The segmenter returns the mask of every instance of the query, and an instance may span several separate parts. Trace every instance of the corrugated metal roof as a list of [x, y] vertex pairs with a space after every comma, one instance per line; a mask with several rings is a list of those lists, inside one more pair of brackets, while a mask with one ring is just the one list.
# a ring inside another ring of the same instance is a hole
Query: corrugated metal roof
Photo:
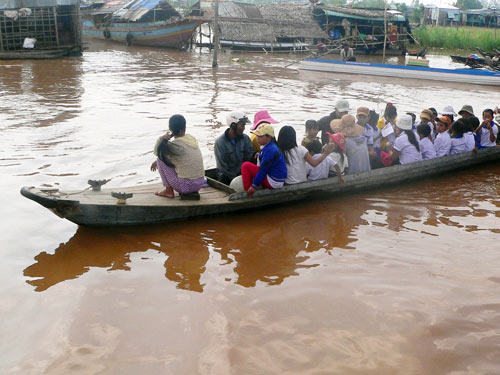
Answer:
[[59, 6], [78, 5], [80, 2], [80, 0], [0, 0], [0, 9], [5, 9], [5, 10], [9, 9], [32, 8], [50, 7]]
[[114, 0], [109, 2], [108, 2], [100, 8], [93, 12], [92, 11], [92, 15], [109, 14], [113, 13], [118, 10], [122, 8], [124, 6], [130, 1], [126, 0]]

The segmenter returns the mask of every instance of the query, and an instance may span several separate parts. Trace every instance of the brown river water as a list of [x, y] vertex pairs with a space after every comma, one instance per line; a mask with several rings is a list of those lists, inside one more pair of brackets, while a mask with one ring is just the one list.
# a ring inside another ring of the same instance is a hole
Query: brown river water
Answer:
[[[106, 44], [92, 44], [83, 57], [48, 61], [0, 61], [0, 169], [1, 173], [0, 298], [0, 374], [145, 374], [500, 374], [500, 165], [490, 164], [409, 185], [250, 212], [147, 227], [100, 229], [78, 227], [19, 195], [21, 186], [41, 185], [69, 189], [85, 188], [88, 178], [110, 178], [112, 187], [159, 182], [159, 176], [149, 171], [154, 141], [167, 127], [167, 118], [174, 113], [186, 114], [189, 131], [199, 139], [207, 167], [214, 166], [213, 145], [228, 110], [245, 110], [250, 116], [264, 107], [283, 124], [292, 124], [302, 137], [304, 120], [328, 114], [336, 100], [345, 97], [353, 108], [364, 104], [381, 111], [389, 100], [402, 112], [451, 105], [457, 110], [467, 102], [478, 112], [500, 104], [500, 89], [494, 87], [379, 78], [342, 76], [300, 71], [284, 67], [301, 55], [221, 54], [218, 71], [212, 71], [210, 54], [198, 51], [186, 53]], [[431, 66], [453, 67], [446, 56], [430, 55]]]

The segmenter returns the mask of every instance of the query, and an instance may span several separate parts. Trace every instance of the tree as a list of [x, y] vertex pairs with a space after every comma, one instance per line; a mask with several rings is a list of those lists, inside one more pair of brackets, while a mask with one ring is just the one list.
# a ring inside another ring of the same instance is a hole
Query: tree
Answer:
[[453, 5], [462, 10], [471, 9], [482, 9], [483, 7], [483, 3], [479, 0], [457, 0], [457, 2]]

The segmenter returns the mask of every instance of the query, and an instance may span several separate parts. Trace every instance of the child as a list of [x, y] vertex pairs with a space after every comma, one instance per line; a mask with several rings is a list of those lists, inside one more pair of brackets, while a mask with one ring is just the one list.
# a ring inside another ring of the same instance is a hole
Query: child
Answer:
[[280, 130], [277, 143], [280, 150], [283, 154], [286, 160], [287, 174], [285, 182], [287, 184], [293, 184], [307, 181], [307, 172], [306, 163], [307, 163], [314, 167], [318, 165], [331, 153], [334, 148], [333, 145], [327, 145], [320, 156], [315, 159], [310, 155], [305, 147], [296, 145], [296, 133], [294, 128], [290, 126], [283, 126]]
[[466, 151], [477, 151], [476, 143], [473, 131], [475, 130], [475, 128], [479, 125], [479, 121], [476, 116], [471, 116], [467, 118], [463, 117], [461, 118], [464, 119], [465, 125], [465, 131], [464, 135], [466, 142]]
[[448, 155], [451, 147], [451, 140], [450, 135], [447, 131], [449, 126], [451, 125], [451, 121], [449, 117], [446, 116], [436, 117], [436, 126], [438, 134], [434, 142], [434, 148], [436, 152], [436, 156], [439, 157], [443, 156]]
[[[344, 183], [344, 182], [341, 176], [341, 172], [338, 166], [331, 158], [327, 157], [319, 164], [315, 168], [307, 164], [307, 177], [309, 181], [328, 178], [331, 172], [336, 172], [339, 179], [339, 183]], [[308, 150], [310, 155], [315, 159], [317, 159], [321, 156], [322, 148], [321, 142], [318, 140], [313, 140], [312, 142], [308, 143], [306, 147]], [[336, 149], [340, 148], [336, 144]]]
[[496, 138], [499, 132], [497, 125], [493, 122], [493, 110], [489, 109], [485, 109], [483, 112], [483, 122], [476, 128], [474, 132], [479, 136], [479, 143], [478, 148], [483, 148], [496, 146]]
[[388, 103], [385, 109], [383, 117], [378, 120], [377, 127], [381, 132], [380, 137], [381, 135], [381, 140], [379, 148], [382, 150], [386, 150], [388, 144], [393, 144], [395, 139], [394, 128], [396, 121], [397, 115], [397, 111], [396, 107], [392, 104]]
[[420, 151], [420, 147], [413, 130], [412, 129], [413, 125], [411, 116], [407, 115], [403, 115], [398, 120], [396, 124], [396, 138], [393, 147], [389, 148], [389, 152], [393, 161], [399, 160], [402, 165], [423, 160]]
[[[338, 133], [334, 134], [327, 132], [329, 139], [329, 144], [335, 144], [336, 146], [332, 152], [329, 156], [335, 164], [339, 169], [340, 174], [345, 174], [345, 171], [348, 167], [348, 159], [345, 153], [345, 149], [346, 141], [342, 133]], [[336, 121], [342, 121], [340, 120], [333, 120]]]
[[319, 125], [317, 121], [315, 120], [307, 120], [305, 124], [306, 132], [306, 134], [301, 143], [302, 146], [307, 147], [307, 144], [313, 141], [318, 139], [317, 135], [319, 131]]
[[419, 137], [419, 141], [420, 151], [423, 160], [431, 159], [436, 157], [436, 152], [433, 144], [430, 138], [431, 130], [430, 125], [422, 123], [417, 126], [417, 133]]
[[272, 127], [269, 123], [265, 123], [258, 126], [254, 133], [261, 149], [259, 153], [258, 162], [258, 166], [250, 162], [244, 162], [241, 168], [241, 172], [244, 188], [247, 192], [248, 196], [251, 197], [260, 185], [269, 189], [274, 189], [283, 187], [287, 172], [286, 164], [284, 156], [279, 150], [274, 137], [274, 131]]
[[451, 146], [449, 154], [452, 155], [460, 153], [467, 151], [466, 140], [464, 136], [465, 128], [465, 120], [461, 118], [453, 123], [451, 130], [452, 130], [451, 141]]

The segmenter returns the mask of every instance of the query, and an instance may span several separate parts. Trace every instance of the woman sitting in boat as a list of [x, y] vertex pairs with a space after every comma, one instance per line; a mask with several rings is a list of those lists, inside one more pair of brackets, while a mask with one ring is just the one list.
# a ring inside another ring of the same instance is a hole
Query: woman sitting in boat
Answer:
[[169, 130], [171, 131], [158, 139], [154, 148], [154, 153], [158, 158], [151, 166], [152, 171], [158, 170], [163, 182], [165, 189], [156, 193], [156, 195], [170, 198], [174, 198], [174, 190], [183, 195], [197, 192], [201, 189], [205, 182], [203, 161], [201, 152], [197, 142], [194, 137], [186, 133], [186, 119], [181, 115], [177, 114], [169, 118]]
[[310, 154], [306, 148], [302, 145], [298, 146], [296, 140], [296, 133], [294, 128], [290, 126], [283, 126], [280, 130], [277, 143], [280, 150], [284, 155], [286, 161], [287, 175], [285, 182], [287, 184], [294, 184], [307, 181], [307, 171], [306, 162], [314, 168], [318, 165], [332, 152], [335, 147], [333, 144], [327, 144], [319, 157], [315, 158]]
[[269, 123], [265, 123], [258, 126], [254, 131], [257, 141], [261, 147], [256, 165], [250, 162], [243, 162], [241, 169], [241, 174], [243, 182], [243, 186], [249, 197], [251, 197], [259, 186], [270, 189], [274, 189], [283, 187], [285, 179], [287, 175], [287, 171], [285, 159], [283, 155], [280, 151], [276, 143], [274, 136], [274, 129]]
[[369, 151], [366, 138], [363, 134], [365, 129], [361, 126], [356, 124], [356, 120], [354, 116], [350, 115], [344, 115], [341, 120], [342, 124], [340, 133], [345, 137], [346, 143], [345, 148], [347, 157], [349, 161], [349, 166], [347, 174], [354, 174], [366, 172], [371, 170], [370, 164]]
[[259, 152], [261, 148], [261, 147], [257, 140], [257, 137], [254, 131], [256, 130], [259, 125], [264, 124], [273, 124], [278, 123], [278, 121], [272, 118], [268, 111], [266, 110], [261, 110], [257, 112], [256, 112], [254, 116], [254, 123], [252, 127], [250, 128], [251, 134], [250, 138], [255, 152]]
[[413, 124], [412, 117], [405, 114], [398, 119], [395, 129], [396, 138], [394, 142], [394, 145], [389, 147], [389, 153], [391, 156], [393, 161], [399, 160], [399, 164], [407, 164], [422, 160], [422, 156], [420, 152], [420, 147], [414, 132], [412, 128]]

